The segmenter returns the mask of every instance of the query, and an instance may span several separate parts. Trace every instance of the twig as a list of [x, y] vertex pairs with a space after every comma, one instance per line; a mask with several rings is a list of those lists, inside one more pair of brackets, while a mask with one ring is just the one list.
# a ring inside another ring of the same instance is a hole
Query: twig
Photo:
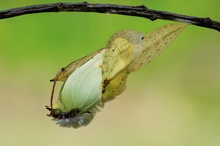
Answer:
[[169, 12], [154, 10], [149, 9], [143, 5], [139, 6], [127, 6], [123, 5], [105, 4], [91, 4], [86, 2], [78, 3], [65, 3], [59, 2], [61, 3], [43, 4], [35, 5], [16, 8], [0, 11], [0, 19], [4, 19], [22, 15], [38, 13], [53, 12], [90, 12], [103, 13], [116, 14], [132, 16], [141, 17], [147, 18], [153, 21], [159, 19], [175, 21], [187, 23], [191, 24], [220, 31], [220, 22], [214, 21], [209, 18], [210, 17], [202, 18], [192, 16], [188, 16]]

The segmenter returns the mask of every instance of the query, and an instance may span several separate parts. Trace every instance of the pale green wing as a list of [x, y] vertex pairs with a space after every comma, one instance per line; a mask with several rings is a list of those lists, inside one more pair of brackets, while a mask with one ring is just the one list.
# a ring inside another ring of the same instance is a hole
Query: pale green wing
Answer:
[[139, 41], [136, 47], [138, 48], [134, 48], [132, 49], [137, 49], [142, 51], [138, 57], [127, 67], [129, 73], [137, 70], [144, 66], [146, 64], [150, 62], [155, 57], [161, 54], [163, 50], [167, 48], [170, 44], [183, 30], [187, 25], [188, 24], [176, 23], [170, 23], [172, 24], [167, 24], [160, 27], [148, 33], [141, 38], [141, 41]]
[[98, 101], [102, 98], [102, 68], [103, 58], [105, 51], [106, 50], [102, 50], [101, 52], [97, 54], [92, 58], [75, 70], [68, 78], [65, 83], [61, 92], [61, 95], [60, 100], [63, 104], [66, 111], [69, 111], [73, 109], [79, 109], [81, 112], [86, 111], [95, 106]]
[[[103, 49], [99, 49], [101, 50], [98, 50], [94, 52], [93, 53], [88, 55], [73, 62], [66, 66], [67, 67], [62, 68], [63, 70], [62, 72], [57, 79], [57, 81], [66, 81], [70, 74], [71, 74], [78, 68], [89, 60], [97, 54], [101, 52]], [[52, 81], [55, 79], [50, 80]]]

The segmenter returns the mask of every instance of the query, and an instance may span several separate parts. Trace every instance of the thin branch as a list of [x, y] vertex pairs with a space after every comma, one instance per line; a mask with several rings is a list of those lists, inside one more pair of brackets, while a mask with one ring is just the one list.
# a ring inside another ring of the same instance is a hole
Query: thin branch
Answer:
[[149, 9], [143, 5], [139, 6], [127, 6], [123, 5], [105, 4], [91, 4], [86, 2], [78, 3], [65, 3], [59, 2], [61, 3], [43, 4], [35, 5], [16, 8], [0, 11], [0, 19], [4, 19], [22, 15], [38, 13], [53, 12], [90, 12], [103, 13], [116, 14], [132, 16], [147, 18], [153, 21], [159, 19], [175, 21], [187, 23], [191, 24], [220, 31], [220, 22], [214, 21], [209, 18], [210, 17], [202, 18], [192, 16], [188, 16], [169, 12], [154, 10]]

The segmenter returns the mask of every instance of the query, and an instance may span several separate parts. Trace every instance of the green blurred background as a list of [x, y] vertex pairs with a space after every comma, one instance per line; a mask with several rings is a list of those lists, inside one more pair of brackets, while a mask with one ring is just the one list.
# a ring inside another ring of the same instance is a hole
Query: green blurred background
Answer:
[[[79, 129], [61, 128], [45, 115], [49, 112], [44, 108], [49, 102], [52, 84], [48, 81], [54, 77], [57, 71], [71, 62], [104, 46], [113, 32], [109, 23], [108, 18], [105, 14], [87, 13], [46, 13], [42, 14], [27, 15], [4, 20], [0, 20], [0, 117], [0, 145], [9, 146], [15, 145], [20, 146], [28, 145], [37, 146], [41, 145], [66, 146], [74, 145], [87, 146], [119, 146], [123, 145], [130, 146], [138, 145], [161, 146], [220, 146], [220, 33], [214, 30], [193, 26], [188, 26], [166, 51], [143, 69], [130, 75], [127, 86], [127, 90], [115, 100], [106, 104], [104, 109], [98, 113], [90, 125]], [[108, 1], [91, 0], [90, 3], [107, 3], [131, 5], [145, 5], [153, 9], [168, 11], [188, 15], [204, 17], [209, 17], [220, 22], [219, 0], [188, 1], [184, 0], [134, 0], [120, 1], [116, 0]], [[142, 32], [147, 32], [170, 21], [159, 20], [152, 22], [147, 19], [117, 15], [109, 15], [114, 31], [122, 29], [133, 29]], [[0, 10], [16, 7], [42, 3], [57, 2], [52, 0], [20, 0], [16, 2], [12, 0], [0, 1]], [[77, 2], [72, 0], [68, 2]], [[56, 97], [59, 88], [57, 88]]]

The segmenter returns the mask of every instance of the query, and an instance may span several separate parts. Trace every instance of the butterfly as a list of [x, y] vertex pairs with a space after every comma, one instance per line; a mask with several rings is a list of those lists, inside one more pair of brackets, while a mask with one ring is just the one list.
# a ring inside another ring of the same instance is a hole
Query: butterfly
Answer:
[[[88, 125], [94, 117], [97, 112], [103, 107], [105, 103], [113, 99], [122, 93], [126, 88], [126, 82], [128, 75], [132, 72], [136, 71], [152, 61], [152, 59], [161, 54], [170, 44], [183, 30], [188, 24], [176, 23], [170, 23], [162, 26], [146, 34], [141, 33], [133, 30], [120, 30], [113, 34], [108, 41], [105, 47], [89, 55], [77, 60], [62, 68], [60, 70], [52, 81], [54, 82], [52, 90], [50, 105], [45, 107], [51, 112], [48, 116], [52, 116], [55, 121], [62, 127], [71, 127], [76, 128]], [[53, 104], [53, 95], [55, 87], [57, 81], [62, 81], [64, 82], [60, 90], [60, 93], [57, 102]]]

